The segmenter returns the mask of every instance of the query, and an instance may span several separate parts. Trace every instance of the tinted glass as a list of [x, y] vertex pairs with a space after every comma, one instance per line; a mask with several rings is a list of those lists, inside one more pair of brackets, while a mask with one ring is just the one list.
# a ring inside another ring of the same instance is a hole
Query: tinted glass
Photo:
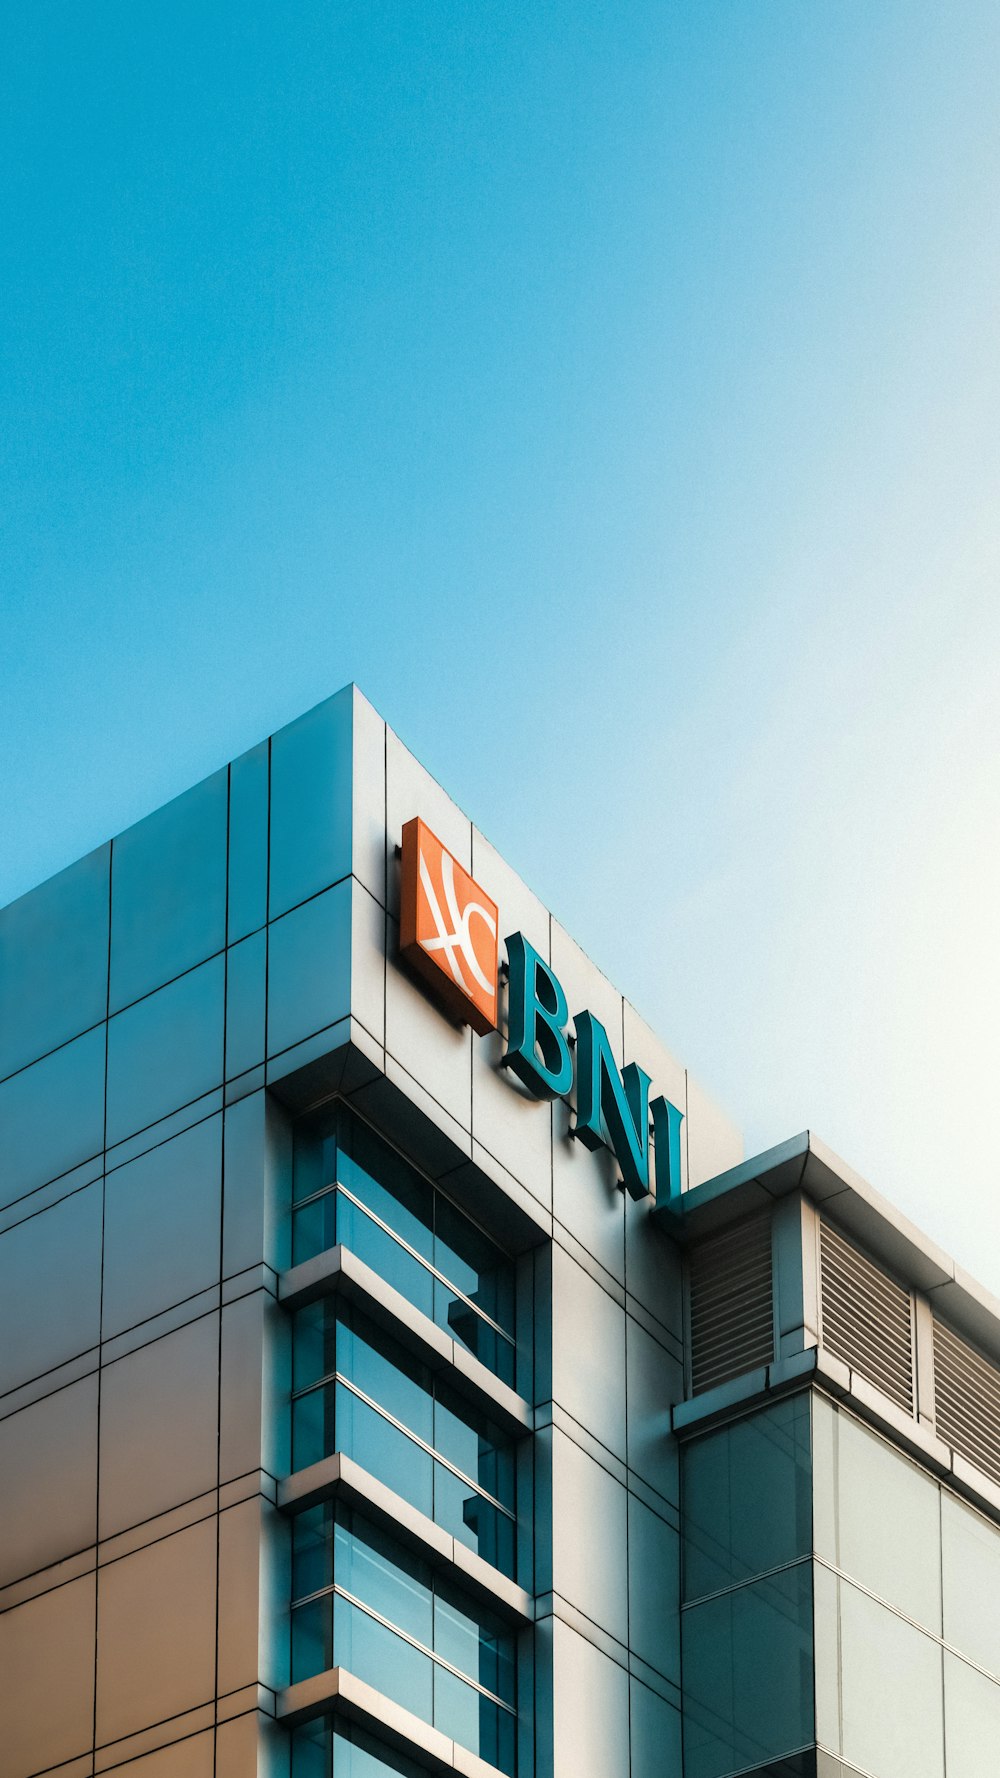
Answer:
[[755, 1574], [763, 1573], [808, 1553], [811, 1546], [811, 1477], [809, 1396], [803, 1393], [690, 1443], [683, 1451], [684, 1597], [693, 1600]]
[[754, 1582], [687, 1609], [682, 1618], [684, 1689], [684, 1778], [720, 1778], [795, 1751], [813, 1739], [812, 1624], [811, 1564], [804, 1562], [766, 1580]]
[[355, 1511], [327, 1508], [311, 1513], [295, 1525], [293, 1565], [296, 1589], [332, 1572], [335, 1592], [297, 1604], [292, 1612], [294, 1677], [301, 1678], [332, 1664], [343, 1665], [456, 1740], [487, 1758], [513, 1760], [513, 1716], [476, 1688], [483, 1684], [513, 1708], [515, 1685], [514, 1638], [486, 1612], [479, 1612], [449, 1581]]
[[[512, 1387], [515, 1379], [515, 1269], [509, 1257], [393, 1148], [343, 1106], [332, 1134], [304, 1128], [297, 1135], [294, 1194], [298, 1206], [293, 1221], [293, 1253], [296, 1264], [340, 1241]], [[331, 1187], [330, 1197], [301, 1201]], [[342, 1190], [333, 1202], [332, 1187], [338, 1182]]]
[[296, 1730], [292, 1738], [292, 1778], [426, 1778], [426, 1771], [348, 1722], [319, 1719]]

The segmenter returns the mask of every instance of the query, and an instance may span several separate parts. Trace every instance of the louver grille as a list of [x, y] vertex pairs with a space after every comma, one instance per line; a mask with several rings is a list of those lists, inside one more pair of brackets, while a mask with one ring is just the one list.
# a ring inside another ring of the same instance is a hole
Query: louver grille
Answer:
[[823, 1344], [911, 1415], [913, 1410], [912, 1308], [910, 1294], [824, 1221], [821, 1226], [822, 1320]]
[[938, 1433], [959, 1452], [995, 1482], [1000, 1484], [1000, 1371], [939, 1321], [935, 1321], [934, 1330], [936, 1420]]
[[698, 1244], [691, 1250], [689, 1280], [692, 1374], [692, 1393], [697, 1394], [773, 1360], [773, 1327], [771, 1237], [770, 1218], [761, 1216]]

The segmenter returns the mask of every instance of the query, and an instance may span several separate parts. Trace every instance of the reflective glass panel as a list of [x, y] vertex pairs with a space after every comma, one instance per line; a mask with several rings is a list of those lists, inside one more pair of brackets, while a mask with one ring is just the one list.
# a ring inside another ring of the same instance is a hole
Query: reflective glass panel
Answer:
[[342, 1720], [317, 1719], [296, 1730], [292, 1738], [291, 1778], [426, 1778], [426, 1771], [359, 1728]]
[[802, 1562], [767, 1579], [744, 1585], [685, 1610], [682, 1615], [684, 1692], [684, 1778], [719, 1778], [789, 1754], [813, 1740], [812, 1607], [811, 1563]]
[[515, 1379], [515, 1273], [512, 1259], [396, 1151], [346, 1108], [340, 1107], [333, 1132], [302, 1127], [297, 1135], [294, 1194], [293, 1255], [295, 1264], [338, 1242], [342, 1242], [512, 1387]]
[[691, 1600], [794, 1560], [810, 1552], [812, 1525], [809, 1395], [801, 1393], [688, 1444], [683, 1451], [684, 1597]]
[[487, 1612], [478, 1612], [445, 1575], [437, 1574], [389, 1535], [351, 1509], [325, 1507], [295, 1523], [293, 1569], [295, 1589], [332, 1571], [332, 1590], [292, 1605], [293, 1677], [300, 1680], [328, 1665], [342, 1665], [470, 1750], [510, 1771], [514, 1764], [515, 1638]]

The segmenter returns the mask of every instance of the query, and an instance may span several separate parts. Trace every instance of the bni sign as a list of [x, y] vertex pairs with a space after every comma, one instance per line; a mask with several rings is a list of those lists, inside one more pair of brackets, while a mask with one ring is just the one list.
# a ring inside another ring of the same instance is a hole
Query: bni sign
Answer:
[[[683, 1113], [662, 1094], [650, 1100], [651, 1077], [634, 1061], [619, 1072], [605, 1027], [588, 1009], [570, 1016], [566, 995], [557, 975], [519, 931], [505, 939], [508, 971], [508, 1037], [502, 1061], [537, 1100], [567, 1098], [576, 1082], [578, 1114], [571, 1133], [593, 1151], [606, 1146], [617, 1158], [625, 1188], [637, 1199], [651, 1191], [650, 1129], [656, 1156], [655, 1183], [661, 1203], [679, 1194], [681, 1186], [680, 1133]], [[415, 817], [403, 827], [400, 952], [451, 1016], [467, 1023], [480, 1035], [497, 1028], [499, 1016], [499, 911], [496, 903], [423, 822]], [[575, 1030], [575, 1047], [568, 1037], [570, 1022]]]

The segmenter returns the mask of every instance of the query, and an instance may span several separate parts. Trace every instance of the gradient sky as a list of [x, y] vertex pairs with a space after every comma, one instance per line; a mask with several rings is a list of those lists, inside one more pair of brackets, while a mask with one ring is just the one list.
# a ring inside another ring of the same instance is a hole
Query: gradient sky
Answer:
[[5, 768], [0, 820], [0, 904], [14, 897], [352, 678], [745, 1129], [750, 1153], [809, 1126], [1000, 1292], [1000, 1172], [996, 1149], [1000, 1056], [1000, 8], [985, 2], [760, 0], [389, 3], [9, 0], [0, 29], [0, 696]]

